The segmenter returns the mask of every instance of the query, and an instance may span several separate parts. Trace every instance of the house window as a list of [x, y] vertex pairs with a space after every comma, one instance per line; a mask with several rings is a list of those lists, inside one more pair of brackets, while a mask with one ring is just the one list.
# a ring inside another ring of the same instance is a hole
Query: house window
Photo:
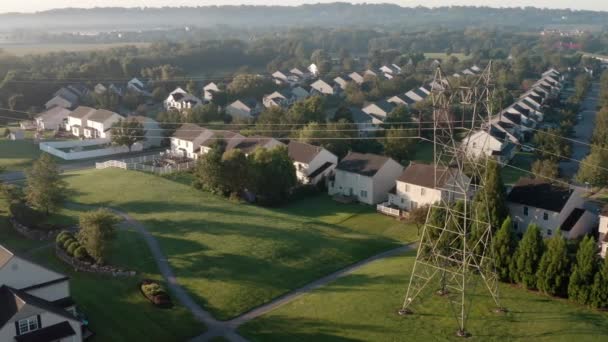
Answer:
[[421, 196], [424, 196], [426, 193], [426, 189], [425, 188], [421, 188], [421, 193], [420, 191]]
[[404, 198], [401, 198], [401, 204], [404, 204], [405, 200]]
[[543, 215], [543, 220], [547, 221], [549, 217], [548, 213], [546, 212], [544, 212]]
[[19, 336], [20, 335], [25, 334], [25, 333], [36, 330], [40, 328], [39, 325], [38, 317], [36, 316], [31, 316], [31, 317], [24, 319], [18, 321]]
[[410, 191], [410, 187], [409, 184], [405, 184], [405, 192], [409, 192]]
[[528, 207], [524, 207], [523, 210], [523, 214], [524, 216], [528, 216]]
[[417, 208], [418, 206], [417, 202], [412, 201], [411, 203], [410, 201], [410, 209], [413, 210]]
[[518, 222], [514, 222], [513, 225], [514, 229], [517, 230], [519, 229], [519, 225]]
[[367, 191], [363, 190], [361, 190], [361, 197], [366, 198], [367, 198]]
[[552, 230], [548, 229], [550, 230], [547, 230], [547, 235], [550, 236], [552, 235]]

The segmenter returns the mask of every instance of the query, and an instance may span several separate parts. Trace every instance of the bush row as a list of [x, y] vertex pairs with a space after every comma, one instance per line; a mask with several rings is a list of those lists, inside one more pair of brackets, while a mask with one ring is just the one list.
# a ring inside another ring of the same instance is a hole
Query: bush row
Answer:
[[71, 232], [63, 231], [56, 238], [56, 242], [59, 247], [66, 251], [69, 255], [74, 257], [80, 260], [84, 260], [89, 258], [89, 254], [84, 246], [82, 246], [78, 240], [74, 236]]

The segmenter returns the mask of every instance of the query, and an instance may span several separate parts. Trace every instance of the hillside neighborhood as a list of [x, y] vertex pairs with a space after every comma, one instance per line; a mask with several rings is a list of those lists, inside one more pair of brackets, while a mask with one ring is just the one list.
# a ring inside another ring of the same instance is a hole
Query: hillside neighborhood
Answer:
[[[30, 39], [97, 39], [104, 41], [143, 39], [146, 44], [79, 52], [34, 53], [19, 57], [3, 51], [0, 34], [0, 149], [0, 342], [67, 341], [422, 341], [472, 337], [483, 340], [606, 340], [608, 332], [608, 56], [607, 28], [588, 28], [582, 24], [560, 27], [465, 26], [451, 14], [443, 14], [446, 27], [418, 31], [391, 23], [311, 28], [294, 19], [294, 26], [218, 25], [205, 31], [193, 25], [159, 26], [150, 31], [116, 28], [109, 32], [20, 33]], [[346, 12], [366, 7], [379, 18], [391, 18], [391, 9], [376, 13], [385, 5], [342, 5]], [[284, 13], [315, 8], [321, 4], [283, 8]], [[544, 13], [522, 8], [532, 19]], [[203, 8], [223, 11], [223, 5]], [[16, 40], [16, 30], [4, 34]], [[256, 13], [258, 6], [242, 6]]]

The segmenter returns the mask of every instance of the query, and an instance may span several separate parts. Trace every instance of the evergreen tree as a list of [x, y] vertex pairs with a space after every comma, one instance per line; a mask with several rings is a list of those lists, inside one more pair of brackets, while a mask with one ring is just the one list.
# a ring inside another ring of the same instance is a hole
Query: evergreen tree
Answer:
[[197, 164], [195, 171], [196, 179], [195, 184], [194, 182], [195, 187], [216, 193], [224, 193], [223, 180], [222, 159], [226, 146], [225, 140], [218, 139], [213, 143], [209, 152], [199, 158]]
[[558, 231], [552, 238], [548, 240], [545, 251], [542, 257], [536, 274], [537, 280], [537, 288], [545, 293], [550, 295], [565, 296], [567, 291], [569, 271], [569, 261], [567, 251], [567, 246], [565, 240]]
[[107, 209], [98, 209], [98, 210], [85, 213], [80, 216], [79, 223], [80, 229], [78, 233], [78, 240], [86, 249], [89, 255], [95, 259], [97, 263], [102, 264], [107, 256], [108, 245], [115, 237], [116, 225], [119, 221], [119, 219]]
[[513, 274], [515, 281], [530, 289], [535, 288], [537, 281], [536, 275], [538, 266], [543, 253], [543, 242], [539, 227], [534, 224], [528, 225], [528, 227], [522, 239], [519, 243], [513, 259], [514, 267], [514, 274]]
[[513, 231], [511, 218], [507, 217], [504, 221], [500, 230], [496, 234], [492, 242], [492, 246], [494, 255], [495, 265], [499, 280], [504, 281], [511, 281], [512, 278], [510, 274], [510, 265], [512, 261], [513, 254], [516, 248], [516, 239]]
[[608, 256], [602, 262], [600, 270], [595, 274], [594, 281], [591, 293], [591, 299], [590, 301], [593, 307], [605, 309], [608, 309]]
[[505, 193], [504, 184], [501, 175], [500, 165], [494, 159], [489, 159], [487, 165], [484, 177], [485, 181], [485, 187], [476, 193], [475, 200], [475, 204], [478, 210], [478, 221], [491, 223], [490, 224], [494, 230], [498, 229], [508, 215], [508, 210], [505, 201]]
[[248, 177], [248, 171], [249, 169], [246, 155], [240, 149], [234, 149], [224, 153], [222, 160], [222, 171], [223, 182], [226, 188], [230, 193], [237, 194], [245, 188]]
[[27, 203], [32, 207], [46, 213], [47, 215], [59, 209], [65, 197], [65, 183], [61, 178], [59, 169], [52, 157], [48, 154], [44, 153], [38, 160], [34, 162], [32, 168], [26, 172], [27, 181], [26, 194]]
[[590, 236], [585, 236], [579, 245], [576, 256], [576, 261], [573, 267], [568, 287], [568, 296], [569, 298], [582, 304], [589, 304], [591, 297], [591, 292], [594, 281], [594, 277], [596, 273], [597, 261], [596, 243], [594, 238]]

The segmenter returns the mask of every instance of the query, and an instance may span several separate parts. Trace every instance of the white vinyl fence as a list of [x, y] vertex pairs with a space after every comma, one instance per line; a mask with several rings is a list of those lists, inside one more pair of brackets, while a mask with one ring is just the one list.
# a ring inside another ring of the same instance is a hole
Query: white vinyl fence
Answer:
[[196, 162], [192, 161], [177, 163], [172, 165], [160, 166], [149, 165], [148, 163], [153, 163], [158, 160], [164, 155], [160, 154], [161, 155], [150, 155], [127, 159], [121, 160], [111, 160], [104, 162], [96, 163], [96, 169], [104, 169], [109, 167], [140, 171], [158, 174], [161, 175], [190, 170], [195, 166]]
[[[135, 146], [130, 150], [125, 146], [110, 146], [110, 139], [87, 139], [85, 140], [74, 140], [62, 141], [42, 142], [38, 145], [41, 150], [65, 160], [75, 160], [92, 158], [124, 153], [140, 151], [140, 147]], [[99, 148], [94, 148], [95, 146], [99, 146]]]

